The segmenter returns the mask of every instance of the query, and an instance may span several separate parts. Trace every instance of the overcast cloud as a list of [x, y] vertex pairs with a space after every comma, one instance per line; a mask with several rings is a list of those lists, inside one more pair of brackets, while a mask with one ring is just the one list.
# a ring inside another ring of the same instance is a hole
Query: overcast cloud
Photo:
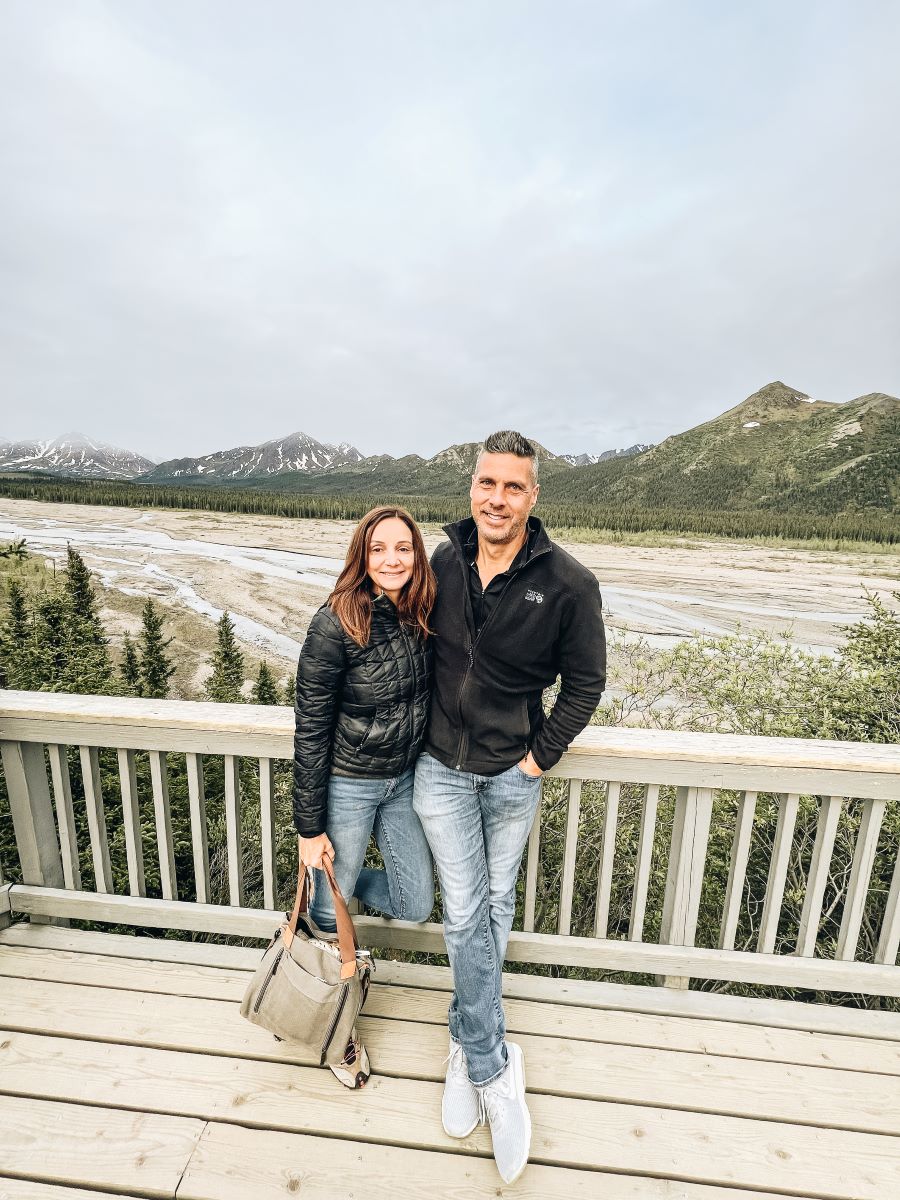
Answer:
[[877, 390], [900, 393], [900, 139], [900, 6], [891, 0], [830, 3], [549, 0], [365, 0], [359, 3], [198, 0], [5, 0], [0, 8], [0, 342], [3, 406], [0, 437], [48, 437], [75, 429], [159, 459], [265, 440], [299, 428], [324, 441], [353, 441], [363, 452], [424, 453], [513, 424], [558, 452], [602, 449], [661, 438], [708, 419], [775, 377], [829, 401]]

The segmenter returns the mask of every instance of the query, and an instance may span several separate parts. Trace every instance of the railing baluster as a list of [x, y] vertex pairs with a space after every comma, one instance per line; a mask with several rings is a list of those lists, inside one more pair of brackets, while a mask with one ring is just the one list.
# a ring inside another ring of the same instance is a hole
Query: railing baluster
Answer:
[[123, 813], [123, 823], [129, 884], [129, 893], [134, 896], [146, 896], [142, 838], [137, 789], [136, 760], [135, 751], [120, 748], [117, 752]]
[[723, 916], [718, 943], [720, 949], [734, 949], [735, 940], [748, 864], [757, 797], [756, 791], [746, 791], [741, 793], [738, 803]]
[[0, 932], [7, 928], [12, 922], [11, 906], [9, 898], [10, 885], [5, 883], [2, 862], [0, 862]]
[[56, 828], [42, 745], [38, 743], [3, 741], [0, 748], [16, 842], [24, 883], [58, 888], [64, 886], [63, 868], [58, 845]]
[[598, 879], [594, 934], [595, 938], [603, 938], [607, 936], [613, 868], [616, 840], [619, 802], [621, 791], [621, 784], [617, 782], [609, 782], [607, 786], [607, 796], [602, 825], [602, 838], [600, 862], [598, 870]]
[[96, 892], [108, 894], [113, 892], [112, 876], [99, 766], [99, 752], [97, 747], [80, 746], [79, 753], [86, 804]]
[[226, 835], [229, 888], [229, 903], [233, 906], [241, 906], [243, 902], [243, 872], [239, 806], [240, 798], [239, 759], [233, 755], [224, 755], [224, 762]]
[[782, 904], [799, 803], [799, 794], [790, 793], [780, 798], [776, 830], [757, 945], [758, 951], [762, 953], [773, 953]]
[[[677, 790], [670, 852], [662, 917], [661, 943], [667, 945], [693, 945], [695, 940], [712, 808], [712, 789], [687, 787]], [[690, 981], [688, 976], [670, 976], [663, 979], [666, 986], [686, 990]]]
[[571, 779], [568, 785], [568, 806], [562, 873], [558, 933], [567, 937], [571, 930], [571, 915], [573, 896], [576, 855], [582, 783], [580, 780]]
[[543, 801], [543, 794], [539, 799], [533, 823], [529, 834], [526, 865], [524, 906], [523, 917], [523, 931], [533, 933], [535, 924], [537, 876], [539, 863], [540, 845], [540, 831]]
[[852, 864], [851, 873], [837, 944], [836, 959], [849, 961], [855, 958], [859, 935], [877, 844], [885, 809], [886, 800], [865, 800]]
[[210, 877], [206, 807], [202, 756], [194, 753], [186, 753], [186, 762], [192, 847], [197, 902], [202, 904], [209, 903], [210, 895]]
[[628, 933], [629, 940], [636, 941], [642, 940], [654, 843], [660, 784], [648, 785], [642, 811], [641, 826], [635, 866], [635, 879]]
[[160, 865], [161, 888], [164, 899], [178, 899], [171, 822], [171, 815], [168, 788], [166, 760], [165, 752], [158, 751], [150, 751], [150, 763], [153, 799]]
[[796, 954], [802, 957], [814, 957], [824, 896], [843, 800], [841, 796], [822, 796], [820, 805], [816, 833], [799, 927]]
[[277, 884], [275, 873], [274, 781], [273, 760], [262, 757], [259, 761], [260, 785], [261, 841], [263, 872], [264, 906], [269, 909], [274, 909]]
[[57, 823], [64, 881], [66, 889], [81, 890], [81, 876], [73, 809], [70, 776], [66, 746], [51, 743], [47, 748], [50, 763], [57, 818]]
[[875, 956], [875, 963], [895, 965], [900, 945], [900, 849], [899, 847], [895, 864], [879, 940]]

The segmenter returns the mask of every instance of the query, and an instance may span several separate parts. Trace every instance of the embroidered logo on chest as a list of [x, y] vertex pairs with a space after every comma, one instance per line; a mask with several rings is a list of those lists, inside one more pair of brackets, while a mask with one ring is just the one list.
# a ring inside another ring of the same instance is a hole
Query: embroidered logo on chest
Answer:
[[525, 594], [524, 600], [538, 604], [542, 604], [544, 600], [544, 594], [533, 589], [528, 589]]

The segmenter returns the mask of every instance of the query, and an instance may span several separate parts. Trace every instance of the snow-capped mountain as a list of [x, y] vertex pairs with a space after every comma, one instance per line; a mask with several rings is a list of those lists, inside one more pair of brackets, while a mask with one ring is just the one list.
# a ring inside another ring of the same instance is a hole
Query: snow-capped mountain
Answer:
[[134, 452], [95, 441], [76, 431], [48, 441], [30, 440], [0, 444], [0, 471], [45, 471], [53, 474], [85, 478], [132, 479], [151, 471], [155, 464], [150, 460]]
[[155, 479], [211, 479], [232, 480], [298, 471], [313, 473], [355, 464], [364, 456], [348, 442], [335, 445], [320, 442], [301, 431], [254, 446], [241, 446], [200, 457], [169, 460], [159, 465], [148, 478]]
[[651, 448], [651, 444], [636, 444], [626, 448], [619, 448], [603, 452], [598, 455], [583, 453], [577, 455], [567, 454], [558, 456], [573, 466], [592, 465], [613, 458], [629, 457], [641, 453]]

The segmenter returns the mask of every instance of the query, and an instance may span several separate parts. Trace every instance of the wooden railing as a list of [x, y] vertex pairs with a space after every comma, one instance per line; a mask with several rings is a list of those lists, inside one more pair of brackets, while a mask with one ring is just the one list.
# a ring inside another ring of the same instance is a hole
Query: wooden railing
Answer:
[[[690, 977], [816, 990], [900, 997], [900, 859], [896, 838], [900, 800], [900, 748], [878, 745], [590, 727], [546, 779], [543, 802], [529, 839], [517, 923], [509, 942], [510, 960], [657, 976], [673, 987], [686, 987]], [[20, 912], [37, 921], [72, 919], [263, 938], [270, 938], [290, 878], [276, 878], [276, 845], [291, 832], [276, 820], [276, 784], [289, 785], [282, 763], [292, 754], [293, 715], [288, 709], [3, 691], [0, 695], [2, 759], [22, 882], [0, 881], [0, 924]], [[191, 900], [179, 899], [167, 756], [182, 756], [190, 834]], [[366, 916], [357, 919], [368, 945], [434, 952], [444, 950], [440, 924], [415, 925]], [[221, 772], [223, 895], [212, 895], [205, 783], [212, 761]], [[244, 874], [248, 812], [257, 824], [262, 884], [256, 904], [247, 903]], [[718, 844], [727, 834], [728, 870], [721, 896], [703, 893], [713, 878], [707, 864], [711, 829]], [[768, 858], [762, 894], [748, 887], [748, 867], [760, 854], [758, 804], [773, 814], [762, 845]], [[154, 830], [142, 829], [137, 763], [147, 755]], [[799, 916], [791, 925], [792, 945], [779, 938], [788, 881]], [[110, 843], [124, 847], [127, 877], [115, 895]], [[698, 919], [715, 908], [716, 943], [697, 946]], [[147, 897], [145, 848], [156, 840], [152, 862], [160, 896]], [[117, 764], [115, 794], [102, 793], [101, 752], [108, 780], [112, 752]], [[807, 844], [797, 838], [799, 812], [812, 819]], [[82, 887], [80, 863], [92, 865], [93, 890]], [[838, 864], [834, 852], [839, 829], [849, 857]], [[864, 920], [868, 936], [867, 961], [858, 961]], [[73, 802], [72, 765], [77, 771], [79, 820]], [[659, 932], [645, 941], [650, 924]]]

